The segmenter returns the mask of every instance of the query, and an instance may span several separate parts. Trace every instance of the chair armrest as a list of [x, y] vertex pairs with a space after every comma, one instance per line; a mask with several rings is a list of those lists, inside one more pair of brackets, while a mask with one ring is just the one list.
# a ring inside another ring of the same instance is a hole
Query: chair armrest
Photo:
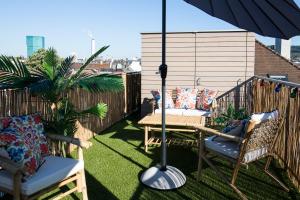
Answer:
[[25, 171], [24, 170], [24, 166], [23, 163], [18, 163], [14, 162], [11, 160], [5, 157], [1, 156], [0, 157], [0, 167], [1, 167], [5, 170], [11, 173], [11, 174], [15, 174], [20, 171], [21, 172]]
[[64, 141], [64, 142], [72, 144], [78, 146], [82, 148], [86, 148], [86, 149], [90, 147], [91, 145], [92, 147], [92, 143], [88, 141], [81, 140], [77, 138], [74, 138], [67, 136], [52, 134], [47, 134], [47, 137], [53, 140], [55, 140]]
[[227, 139], [230, 140], [238, 142], [242, 142], [243, 140], [243, 138], [235, 136], [230, 135], [217, 131], [217, 130], [205, 127], [196, 127], [199, 131], [209, 134], [216, 135]]

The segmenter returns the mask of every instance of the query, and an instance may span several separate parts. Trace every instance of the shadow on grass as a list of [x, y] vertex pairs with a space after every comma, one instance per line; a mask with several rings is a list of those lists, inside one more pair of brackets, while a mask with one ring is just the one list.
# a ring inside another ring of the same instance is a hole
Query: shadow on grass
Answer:
[[86, 177], [87, 186], [89, 199], [91, 200], [106, 199], [113, 200], [117, 200], [118, 198], [112, 193], [104, 186], [103, 186], [99, 180], [98, 180], [92, 175], [89, 172], [85, 171]]
[[115, 153], [119, 155], [125, 159], [138, 166], [143, 169], [145, 169], [145, 167], [128, 156], [125, 155], [111, 147], [97, 139], [98, 138], [94, 138], [94, 140], [98, 142], [100, 144], [104, 146], [109, 149]]
[[[192, 149], [189, 147], [169, 146], [167, 150], [168, 152], [168, 164], [176, 167], [181, 170], [187, 176], [187, 182], [183, 187], [176, 190], [168, 191], [160, 191], [151, 189], [140, 183], [137, 186], [132, 194], [130, 199], [239, 199], [234, 191], [216, 175], [212, 169], [204, 165], [202, 180], [198, 183], [195, 178], [196, 176], [198, 158], [196, 149]], [[142, 173], [146, 170], [146, 166], [153, 166], [160, 162], [160, 155], [161, 149], [158, 147], [150, 147], [148, 153], [145, 153], [143, 148], [144, 132], [142, 128], [137, 123], [137, 117], [132, 116], [105, 131], [95, 138], [97, 142], [128, 161], [142, 169], [133, 178], [139, 179]], [[243, 168], [240, 171], [237, 182], [238, 188], [247, 195], [249, 199], [300, 199], [299, 193], [294, 189], [292, 185], [288, 180], [286, 174], [282, 169], [274, 167], [272, 162], [271, 169], [276, 172], [276, 175], [282, 179], [286, 180], [291, 191], [287, 193], [271, 179], [268, 175], [264, 174], [263, 169], [252, 164], [250, 165], [249, 169]], [[225, 161], [216, 157], [213, 162], [225, 174], [230, 178], [233, 168]], [[139, 151], [141, 157], [146, 157], [152, 160], [146, 165], [141, 162], [138, 157], [132, 158], [129, 156], [135, 151]], [[109, 138], [123, 141], [122, 145], [127, 146], [122, 150], [117, 146], [113, 147], [109, 145]], [[259, 166], [263, 166], [264, 162], [258, 162]], [[105, 140], [101, 139], [102, 135], [107, 136]], [[123, 152], [125, 148], [129, 152]], [[125, 181], [123, 186], [126, 187]]]

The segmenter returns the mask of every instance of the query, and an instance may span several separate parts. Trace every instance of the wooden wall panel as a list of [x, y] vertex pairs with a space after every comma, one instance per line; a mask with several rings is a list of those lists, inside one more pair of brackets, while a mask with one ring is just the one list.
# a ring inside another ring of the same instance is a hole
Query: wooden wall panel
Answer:
[[197, 33], [196, 40], [196, 79], [197, 85], [200, 89], [207, 88], [218, 88], [221, 94], [236, 86], [237, 82], [244, 81], [254, 75], [255, 49], [255, 39], [254, 34], [246, 32], [223, 32], [221, 33]]
[[[174, 89], [178, 86], [183, 87], [196, 87], [200, 89], [207, 88], [218, 90], [221, 94], [236, 86], [237, 82], [241, 82], [254, 75], [255, 49], [255, 36], [251, 33], [243, 31], [217, 31], [213, 32], [174, 33], [167, 33], [167, 59], [168, 68], [167, 89]], [[153, 89], [160, 89], [161, 85], [160, 75], [158, 73], [158, 68], [161, 63], [161, 33], [143, 33], [142, 38], [142, 84], [141, 89], [142, 101], [146, 98], [152, 98], [150, 91]]]

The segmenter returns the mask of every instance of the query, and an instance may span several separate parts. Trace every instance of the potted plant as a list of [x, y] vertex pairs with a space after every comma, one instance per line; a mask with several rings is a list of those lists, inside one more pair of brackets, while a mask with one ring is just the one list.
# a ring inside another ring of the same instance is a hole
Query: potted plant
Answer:
[[234, 105], [230, 104], [229, 105], [226, 112], [225, 113], [221, 113], [220, 116], [216, 117], [214, 120], [215, 123], [221, 128], [236, 120], [241, 120], [245, 119], [249, 117], [247, 113], [245, 108], [241, 108], [236, 110], [233, 106]]

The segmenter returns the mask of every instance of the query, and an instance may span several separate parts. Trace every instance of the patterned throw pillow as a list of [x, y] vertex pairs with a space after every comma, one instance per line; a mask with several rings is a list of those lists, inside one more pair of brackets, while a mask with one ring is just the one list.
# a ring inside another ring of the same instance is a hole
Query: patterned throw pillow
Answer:
[[0, 149], [1, 155], [6, 157], [11, 160], [17, 163], [23, 163], [25, 168], [25, 173], [24, 171], [25, 178], [27, 178], [35, 173], [38, 168], [44, 161], [43, 156], [42, 158], [40, 150], [41, 149], [32, 147], [30, 143], [24, 139], [22, 135], [12, 130], [7, 129], [1, 132], [0, 133]]
[[11, 118], [9, 117], [3, 117], [5, 118], [0, 118], [0, 131], [1, 131], [9, 126], [10, 122], [11, 122]]
[[36, 113], [37, 114], [27, 115], [17, 116], [11, 117], [11, 123], [10, 123], [8, 128], [7, 129], [17, 133], [23, 136], [24, 139], [27, 144], [32, 149], [40, 149], [41, 155], [44, 157], [49, 155], [49, 150], [46, 137], [44, 131], [44, 126], [43, 126], [40, 114]]
[[[165, 95], [166, 100], [165, 101], [165, 105], [166, 109], [169, 109], [174, 108], [174, 103], [172, 97], [172, 95], [170, 91], [166, 91], [166, 97]], [[162, 107], [162, 103], [160, 90], [152, 90], [151, 93], [153, 96], [158, 106], [158, 108], [161, 108]]]
[[204, 111], [208, 111], [210, 110], [210, 106], [213, 101], [216, 97], [218, 92], [216, 91], [211, 90], [207, 89], [204, 89], [204, 90], [200, 92], [199, 97], [197, 101], [197, 109], [204, 110]]
[[176, 88], [177, 92], [177, 94], [175, 108], [182, 109], [195, 109], [196, 105], [196, 101], [197, 97], [198, 89], [186, 88]]

